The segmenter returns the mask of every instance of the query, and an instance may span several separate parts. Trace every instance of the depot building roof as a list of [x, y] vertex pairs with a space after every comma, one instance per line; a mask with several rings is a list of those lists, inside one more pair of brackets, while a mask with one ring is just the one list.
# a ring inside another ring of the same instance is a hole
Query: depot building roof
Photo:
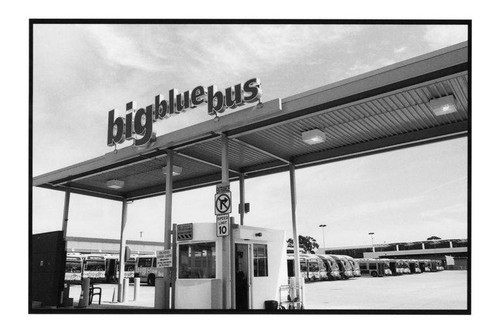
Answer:
[[[31, 183], [35, 186], [116, 200], [147, 198], [165, 193], [165, 176], [162, 170], [166, 163], [165, 155], [167, 150], [174, 151], [174, 172], [179, 169], [179, 174], [173, 177], [173, 192], [217, 184], [221, 182], [221, 133], [226, 134], [229, 141], [228, 160], [231, 180], [238, 180], [241, 174], [248, 178], [289, 170], [290, 163], [299, 168], [457, 137], [467, 136], [469, 132], [469, 49], [466, 42], [453, 46], [293, 96], [257, 104], [227, 115], [160, 136], [152, 146], [141, 150], [130, 146], [78, 164], [35, 177]], [[109, 187], [109, 180], [120, 180], [121, 186]]]

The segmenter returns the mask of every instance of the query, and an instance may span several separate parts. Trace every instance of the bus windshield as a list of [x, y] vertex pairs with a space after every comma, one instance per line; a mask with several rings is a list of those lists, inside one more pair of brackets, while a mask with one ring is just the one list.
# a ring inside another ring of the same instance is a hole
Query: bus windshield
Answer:
[[90, 260], [91, 261], [87, 261], [85, 265], [86, 270], [91, 271], [104, 271], [105, 269], [105, 265], [104, 261], [100, 261]]
[[66, 264], [65, 272], [78, 273], [82, 272], [81, 271], [81, 263], [77, 261], [67, 261]]
[[125, 271], [134, 271], [135, 269], [135, 262], [131, 262], [133, 263], [126, 263], [125, 266]]
[[300, 265], [300, 270], [303, 271], [307, 271], [307, 266], [305, 262], [301, 262]]
[[309, 262], [309, 270], [314, 272], [319, 271], [319, 267], [318, 262]]

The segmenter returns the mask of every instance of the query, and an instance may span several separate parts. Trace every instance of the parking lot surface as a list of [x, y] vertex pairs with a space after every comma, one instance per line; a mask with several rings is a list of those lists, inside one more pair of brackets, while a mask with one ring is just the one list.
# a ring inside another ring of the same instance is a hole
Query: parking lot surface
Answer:
[[[338, 281], [322, 281], [305, 284], [305, 310], [343, 309], [362, 310], [465, 310], [467, 306], [467, 271], [444, 271], [438, 272], [377, 278], [369, 277], [360, 277], [348, 280]], [[141, 285], [139, 298], [134, 302], [134, 285], [130, 284], [127, 302], [121, 303], [113, 302], [113, 293], [117, 295], [118, 286], [110, 284], [98, 284], [102, 289], [102, 296], [101, 305], [97, 305], [99, 299], [95, 298], [89, 309], [154, 309], [154, 287]], [[70, 295], [74, 300], [74, 306], [78, 306], [81, 289], [79, 285], [71, 285]]]
[[364, 277], [341, 281], [329, 281], [310, 283], [305, 285], [305, 303], [307, 309], [345, 309], [370, 310], [465, 310], [467, 306], [467, 271], [442, 271], [418, 274], [384, 277]]

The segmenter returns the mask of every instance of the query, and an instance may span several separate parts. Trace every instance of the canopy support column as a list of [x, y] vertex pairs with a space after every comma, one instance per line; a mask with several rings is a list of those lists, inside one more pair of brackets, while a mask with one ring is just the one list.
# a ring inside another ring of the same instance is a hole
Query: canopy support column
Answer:
[[[164, 170], [166, 179], [165, 196], [165, 218], [164, 241], [164, 250], [170, 250], [172, 245], [171, 242], [172, 218], [172, 199], [173, 177], [173, 150], [167, 150], [166, 166]], [[165, 288], [164, 297], [164, 309], [170, 309], [170, 292], [171, 268], [167, 266], [164, 270], [164, 290]]]
[[239, 184], [240, 204], [240, 212], [239, 210], [240, 218], [240, 225], [244, 225], [245, 205], [245, 180], [244, 173], [241, 173], [239, 177]]
[[70, 191], [68, 188], [65, 192], [65, 198], [63, 212], [62, 226], [63, 238], [65, 239], [67, 235], [68, 220], [69, 214]]
[[121, 221], [120, 240], [119, 268], [119, 273], [118, 296], [118, 302], [124, 302], [127, 300], [123, 299], [124, 292], [123, 287], [124, 289], [123, 279], [125, 268], [124, 270], [125, 264], [125, 252], [126, 240], [124, 236], [125, 226], [126, 228], [127, 217], [128, 203], [126, 199], [123, 199], [122, 204], [122, 217]]
[[[299, 255], [299, 241], [297, 232], [296, 221], [296, 193], [295, 170], [295, 166], [292, 162], [289, 165], [290, 178], [291, 200], [292, 224], [293, 235], [294, 257], [294, 268], [295, 286], [299, 291], [301, 288], [300, 260]], [[301, 293], [297, 291], [297, 296], [301, 298]]]
[[[233, 237], [232, 236], [233, 231], [231, 222], [230, 221], [228, 226], [229, 232], [229, 236], [223, 237], [222, 244], [222, 251], [223, 259], [222, 257], [223, 279], [223, 309], [233, 309], [233, 302], [234, 297], [233, 292], [235, 289], [233, 285], [234, 281], [234, 275], [233, 262], [231, 262], [232, 255], [234, 245], [232, 241]], [[229, 184], [229, 169], [228, 152], [229, 148], [227, 135], [223, 133], [221, 135], [221, 184]]]

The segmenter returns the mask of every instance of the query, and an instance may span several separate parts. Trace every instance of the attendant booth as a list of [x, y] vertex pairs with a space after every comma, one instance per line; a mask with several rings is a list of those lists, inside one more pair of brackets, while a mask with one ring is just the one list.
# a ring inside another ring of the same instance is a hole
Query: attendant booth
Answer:
[[[278, 300], [279, 294], [279, 287], [287, 283], [286, 248], [285, 235], [284, 231], [238, 225], [233, 225], [234, 256], [232, 264], [232, 277], [235, 281], [234, 301], [236, 310], [264, 309], [265, 301], [270, 300]], [[177, 271], [175, 285], [175, 309], [223, 309], [223, 238], [216, 235], [216, 223], [199, 223], [193, 225], [192, 240], [178, 240], [176, 246]]]

